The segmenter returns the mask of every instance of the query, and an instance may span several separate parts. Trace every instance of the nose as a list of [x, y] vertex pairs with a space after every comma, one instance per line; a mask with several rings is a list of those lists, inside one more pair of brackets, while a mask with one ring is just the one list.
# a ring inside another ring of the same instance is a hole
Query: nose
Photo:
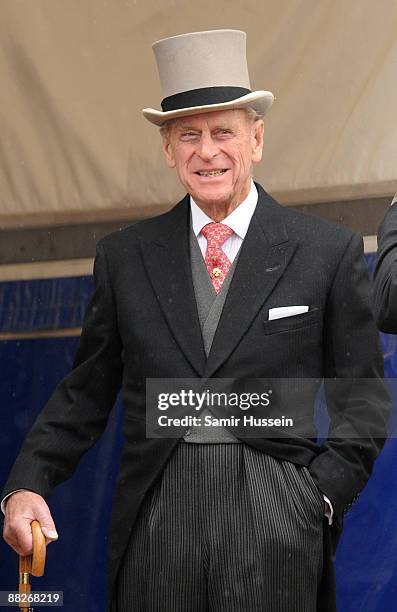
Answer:
[[198, 150], [198, 154], [203, 161], [210, 161], [219, 153], [219, 148], [214, 140], [210, 134], [202, 134], [199, 145]]

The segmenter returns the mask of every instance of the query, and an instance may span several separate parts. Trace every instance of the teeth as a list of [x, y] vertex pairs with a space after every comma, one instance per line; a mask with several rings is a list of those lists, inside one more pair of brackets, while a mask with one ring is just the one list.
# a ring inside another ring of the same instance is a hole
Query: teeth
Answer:
[[198, 173], [202, 176], [215, 176], [223, 174], [227, 170], [216, 170], [212, 171], [204, 172], [200, 172]]

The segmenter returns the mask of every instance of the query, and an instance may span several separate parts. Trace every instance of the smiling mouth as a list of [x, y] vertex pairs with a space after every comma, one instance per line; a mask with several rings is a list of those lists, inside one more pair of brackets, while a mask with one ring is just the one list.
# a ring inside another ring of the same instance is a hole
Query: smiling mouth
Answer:
[[226, 173], [228, 169], [215, 169], [217, 170], [205, 171], [199, 171], [195, 173], [200, 176], [207, 177], [220, 176]]

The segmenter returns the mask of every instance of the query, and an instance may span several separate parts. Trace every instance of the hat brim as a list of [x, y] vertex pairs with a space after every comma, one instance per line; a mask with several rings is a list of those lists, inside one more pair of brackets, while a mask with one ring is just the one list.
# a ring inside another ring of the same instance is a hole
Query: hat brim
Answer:
[[273, 104], [274, 96], [270, 91], [255, 91], [231, 101], [215, 104], [197, 106], [170, 111], [165, 112], [150, 108], [143, 109], [142, 112], [146, 119], [157, 126], [161, 126], [167, 121], [174, 118], [181, 117], [209, 112], [213, 112], [223, 110], [249, 108], [254, 109], [260, 116], [264, 116]]

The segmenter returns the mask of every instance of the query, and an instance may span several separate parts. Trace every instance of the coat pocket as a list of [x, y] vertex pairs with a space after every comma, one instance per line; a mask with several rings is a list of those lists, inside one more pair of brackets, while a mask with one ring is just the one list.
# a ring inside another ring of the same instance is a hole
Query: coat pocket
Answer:
[[320, 322], [320, 314], [321, 312], [319, 308], [315, 307], [307, 312], [300, 314], [272, 320], [267, 320], [263, 322], [265, 334], [269, 334], [285, 332], [297, 330], [309, 326], [317, 324]]

